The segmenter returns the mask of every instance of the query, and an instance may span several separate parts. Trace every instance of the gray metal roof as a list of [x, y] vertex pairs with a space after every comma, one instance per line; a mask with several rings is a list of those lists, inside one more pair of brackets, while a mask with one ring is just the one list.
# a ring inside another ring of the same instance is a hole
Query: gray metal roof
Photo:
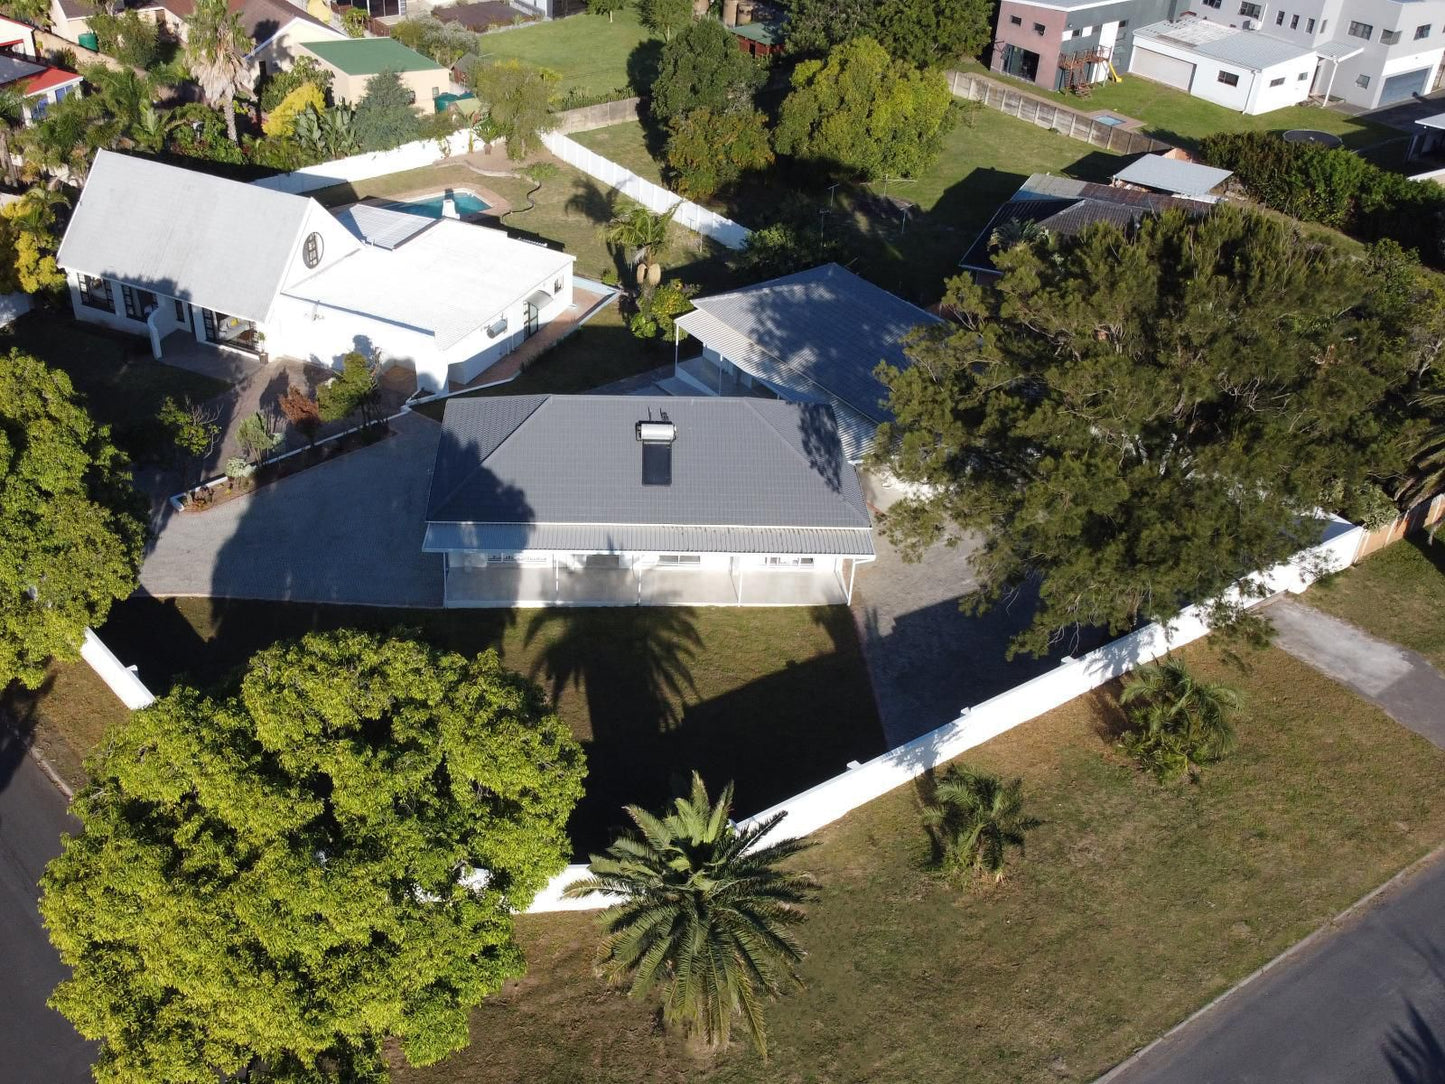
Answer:
[[1135, 31], [1136, 40], [1142, 39], [1146, 45], [1151, 38], [1179, 48], [1195, 51], [1203, 56], [1256, 71], [1316, 54], [1315, 48], [1274, 37], [1262, 31], [1247, 31], [1200, 19], [1184, 19], [1171, 22], [1167, 20], [1151, 24]]
[[1165, 157], [1158, 154], [1146, 154], [1113, 175], [1114, 180], [1184, 196], [1199, 196], [1208, 194], [1232, 175], [1231, 171], [1187, 161]]
[[280, 286], [312, 201], [304, 198], [101, 149], [97, 155], [56, 258], [60, 267], [119, 281], [245, 319], [264, 321]]
[[[447, 402], [428, 504], [429, 548], [448, 548], [451, 542], [477, 541], [461, 548], [573, 548], [583, 551], [640, 548], [808, 553], [871, 553], [871, 521], [854, 471], [844, 458], [830, 406], [762, 399], [556, 395], [454, 398]], [[643, 485], [636, 422], [659, 419], [664, 412], [676, 427], [670, 486]], [[441, 530], [447, 525], [469, 525], [468, 531]]]
[[413, 237], [437, 223], [436, 219], [364, 203], [359, 203], [334, 212], [336, 218], [359, 240], [367, 244], [388, 250], [393, 250]]
[[892, 418], [883, 403], [887, 391], [872, 373], [881, 360], [902, 368], [911, 364], [903, 349], [906, 334], [919, 325], [939, 323], [938, 318], [832, 263], [732, 292], [695, 299], [695, 311], [677, 319], [679, 326], [762, 380], [796, 393], [795, 398], [823, 399], [854, 413], [877, 424]]
[[1418, 119], [1414, 123], [1419, 126], [1440, 130], [1445, 130], [1445, 113], [1441, 113]]
[[1337, 62], [1353, 58], [1364, 51], [1364, 47], [1352, 41], [1331, 41], [1315, 44], [1314, 51], [1320, 56]]

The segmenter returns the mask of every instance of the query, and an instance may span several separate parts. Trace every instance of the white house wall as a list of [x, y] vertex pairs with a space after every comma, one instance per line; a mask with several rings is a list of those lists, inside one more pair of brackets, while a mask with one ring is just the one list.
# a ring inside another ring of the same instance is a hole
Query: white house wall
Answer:
[[[1135, 37], [1133, 50], [1136, 56], [1141, 50], [1195, 65], [1189, 92], [1194, 96], [1240, 113], [1254, 115], [1306, 101], [1317, 62], [1313, 56], [1301, 57], [1257, 72], [1244, 67], [1219, 61], [1190, 50], [1149, 38]], [[1238, 79], [1237, 85], [1231, 86], [1219, 81], [1220, 73], [1234, 74]], [[1269, 86], [1274, 79], [1284, 79], [1279, 87]], [[1133, 71], [1135, 66], [1131, 56], [1130, 66]]]
[[[573, 302], [573, 263], [569, 258], [561, 269], [524, 291], [503, 311], [507, 321], [507, 330], [496, 338], [488, 337], [484, 326], [479, 327], [446, 350], [442, 358], [449, 367], [448, 379], [458, 383], [467, 383], [525, 341], [525, 305], [528, 297], [539, 290], [548, 293], [552, 299], [539, 310], [538, 330], [566, 312]], [[560, 292], [554, 293], [553, 287], [558, 277], [564, 281]], [[487, 326], [495, 322], [489, 318]]]
[[283, 28], [269, 40], [265, 42], [248, 57], [253, 78], [259, 78], [263, 72], [269, 73], [290, 70], [300, 55], [312, 56], [302, 49], [302, 44], [308, 42], [346, 40], [346, 35], [334, 30], [303, 19], [297, 19]]
[[418, 387], [428, 391], [445, 391], [446, 369], [438, 354], [433, 336], [428, 332], [401, 326], [357, 313], [337, 309], [292, 297], [278, 298], [273, 320], [268, 325], [266, 346], [270, 355], [295, 358], [338, 369], [345, 355], [353, 351], [400, 363], [416, 370]]

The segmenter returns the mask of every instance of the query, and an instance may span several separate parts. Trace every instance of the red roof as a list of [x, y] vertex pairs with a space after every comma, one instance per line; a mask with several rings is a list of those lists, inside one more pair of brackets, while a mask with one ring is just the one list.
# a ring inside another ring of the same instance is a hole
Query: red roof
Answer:
[[47, 67], [46, 70], [24, 81], [24, 95], [31, 96], [64, 85], [80, 81], [82, 77], [77, 74], [53, 67]]

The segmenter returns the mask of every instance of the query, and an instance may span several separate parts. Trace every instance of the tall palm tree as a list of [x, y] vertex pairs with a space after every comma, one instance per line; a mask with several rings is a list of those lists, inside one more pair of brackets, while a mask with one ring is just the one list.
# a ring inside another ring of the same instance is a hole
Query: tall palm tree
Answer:
[[185, 51], [186, 60], [208, 103], [223, 112], [228, 136], [234, 144], [239, 142], [236, 128], [234, 103], [237, 93], [249, 94], [251, 90], [250, 76], [245, 57], [252, 45], [242, 26], [239, 14], [230, 10], [226, 0], [197, 0], [194, 11], [189, 18]]
[[801, 905], [814, 898], [808, 877], [777, 867], [811, 845], [797, 838], [758, 848], [757, 843], [783, 818], [781, 814], [741, 831], [728, 820], [733, 792], [731, 783], [713, 805], [699, 776], [694, 773], [690, 797], [677, 799], [672, 811], [659, 817], [632, 805], [625, 809], [636, 826], [615, 840], [604, 855], [591, 857], [591, 877], [568, 888], [569, 897], [611, 892], [625, 898], [602, 913], [607, 934], [600, 951], [600, 966], [614, 981], [631, 976], [630, 995], [644, 996], [655, 987], [663, 988], [663, 1018], [714, 1049], [727, 1045], [734, 1019], [740, 1015], [761, 1056], [768, 1055], [762, 1001], [779, 996], [785, 985], [802, 985], [795, 967], [804, 956], [789, 929], [805, 919]]
[[1172, 657], [1139, 669], [1119, 698], [1127, 713], [1132, 727], [1122, 741], [1125, 751], [1164, 782], [1195, 772], [1198, 765], [1215, 761], [1229, 754], [1237, 746], [1237, 736], [1231, 719], [1241, 704], [1240, 693], [1225, 684], [1198, 681], [1181, 660]]
[[1026, 834], [1042, 822], [1023, 814], [1022, 779], [1003, 782], [1000, 777], [962, 765], [950, 766], [936, 785], [932, 802], [924, 809], [923, 819], [934, 838], [939, 865], [959, 871], [972, 870], [991, 877], [996, 884], [1003, 879], [1007, 850], [1011, 847], [1023, 851]]
[[666, 255], [670, 243], [669, 230], [673, 218], [681, 204], [681, 200], [665, 212], [656, 214], [638, 204], [614, 218], [604, 227], [604, 236], [608, 243], [620, 245], [631, 252], [630, 262], [637, 266], [639, 284], [645, 281], [655, 286], [660, 282], [662, 258]]
[[24, 96], [13, 86], [0, 87], [0, 168], [6, 184], [13, 187], [17, 182], [17, 172], [12, 155], [10, 142], [13, 134], [23, 126], [23, 110]]

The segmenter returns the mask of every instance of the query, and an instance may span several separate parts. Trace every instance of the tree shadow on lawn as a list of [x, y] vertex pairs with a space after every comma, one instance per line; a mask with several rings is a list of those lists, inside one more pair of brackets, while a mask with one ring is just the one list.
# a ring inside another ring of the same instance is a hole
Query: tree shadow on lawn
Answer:
[[868, 760], [885, 748], [850, 614], [845, 607], [817, 608], [810, 615], [832, 640], [832, 651], [798, 661], [781, 659], [776, 670], [704, 699], [698, 696], [710, 652], [725, 653], [728, 644], [706, 641], [695, 610], [673, 607], [540, 609], [517, 630], [515, 610], [414, 610], [264, 602], [136, 597], [115, 607], [99, 634], [157, 695], [181, 681], [203, 687], [225, 687], [236, 681], [250, 656], [263, 647], [316, 630], [350, 627], [415, 635], [433, 646], [470, 655], [493, 646], [502, 651], [504, 664], [531, 676], [564, 701], [563, 714], [585, 747], [588, 765], [586, 793], [568, 825], [578, 860], [604, 848], [626, 821], [622, 806], [634, 803], [655, 810], [686, 790], [692, 771], [700, 771], [714, 792], [730, 781], [736, 783], [736, 817], [750, 816], [843, 771], [850, 760]]
[[[1413, 532], [1404, 540], [1418, 551], [1441, 575], [1445, 577], [1445, 537], [1432, 540], [1430, 532], [1426, 529]], [[1445, 534], [1445, 526], [1442, 526], [1442, 534]]]

